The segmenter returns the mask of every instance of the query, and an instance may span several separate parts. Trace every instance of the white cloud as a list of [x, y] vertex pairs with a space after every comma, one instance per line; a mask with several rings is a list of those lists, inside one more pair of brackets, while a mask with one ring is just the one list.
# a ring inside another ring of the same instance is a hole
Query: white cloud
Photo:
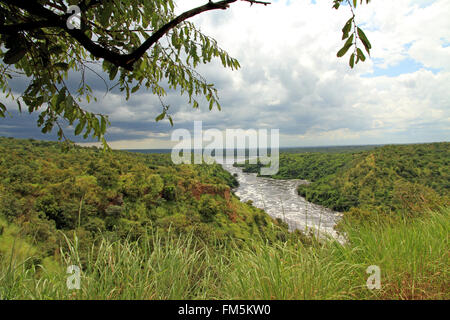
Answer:
[[[377, 144], [388, 141], [409, 142], [408, 138], [423, 141], [430, 139], [445, 140], [449, 138], [445, 130], [449, 125], [450, 95], [447, 90], [450, 85], [450, 47], [443, 48], [442, 44], [450, 42], [450, 2], [445, 0], [431, 2], [403, 0], [389, 1], [374, 1], [369, 5], [360, 6], [357, 12], [357, 21], [364, 26], [373, 45], [372, 58], [350, 71], [346, 59], [336, 59], [336, 52], [342, 44], [340, 40], [342, 26], [348, 18], [349, 13], [344, 6], [339, 11], [331, 10], [329, 1], [320, 1], [315, 5], [306, 1], [279, 1], [268, 7], [258, 6], [250, 7], [244, 3], [235, 5], [229, 11], [204, 14], [195, 19], [203, 31], [217, 39], [222, 46], [239, 59], [243, 68], [233, 74], [226, 73], [234, 87], [220, 88], [221, 97], [225, 100], [221, 116], [226, 124], [230, 125], [229, 116], [236, 122], [243, 124], [252, 123], [270, 125], [285, 131], [284, 140], [286, 144], [302, 144], [302, 140], [307, 138], [309, 143], [328, 144], [335, 140], [362, 143], [378, 139]], [[389, 68], [406, 59], [414, 60], [428, 68], [441, 69], [438, 75], [426, 70], [404, 70], [407, 74], [391, 77], [366, 78], [361, 75], [370, 73], [375, 66]], [[203, 67], [206, 74], [213, 77], [219, 67]], [[407, 134], [412, 131], [421, 132], [422, 136]]]
[[[373, 47], [371, 58], [351, 69], [348, 65], [348, 56], [339, 60], [335, 54], [342, 45], [341, 28], [351, 14], [346, 6], [337, 11], [331, 8], [332, 1], [322, 0], [313, 5], [310, 0], [280, 0], [269, 6], [250, 5], [242, 1], [235, 2], [230, 9], [204, 13], [192, 19], [203, 32], [218, 40], [219, 45], [238, 59], [242, 67], [239, 71], [225, 70], [218, 61], [198, 68], [208, 80], [217, 84], [223, 111], [209, 111], [205, 104], [198, 110], [192, 110], [178, 92], [172, 92], [163, 100], [170, 105], [175, 123], [191, 129], [193, 120], [204, 120], [204, 127], [231, 128], [279, 128], [283, 145], [321, 145], [436, 141], [449, 140], [450, 108], [450, 47], [443, 45], [450, 43], [450, 0], [427, 1], [417, 0], [373, 1], [368, 5], [358, 6], [356, 20], [364, 27]], [[159, 147], [168, 140], [158, 140], [158, 134], [171, 131], [167, 123], [155, 125], [154, 119], [161, 111], [161, 103], [150, 93], [139, 91], [127, 102], [121, 94], [110, 94], [88, 108], [109, 114], [113, 127], [114, 140], [120, 140], [121, 131], [134, 137], [116, 144], [132, 148], [138, 146]], [[396, 66], [405, 62], [399, 75], [368, 77], [374, 70], [385, 68], [388, 75]], [[178, 12], [204, 4], [206, 0], [180, 1]], [[423, 68], [412, 67], [411, 60], [419, 63]]]
[[[377, 30], [370, 33], [374, 49], [373, 53], [374, 57], [383, 59], [385, 67], [397, 63], [405, 58], [409, 57], [421, 63], [427, 67], [450, 70], [450, 49], [441, 47], [444, 41], [450, 41], [450, 7], [450, 2], [445, 0], [433, 1], [423, 1], [398, 0], [394, 1], [373, 1], [370, 5], [363, 8], [358, 12], [360, 18], [367, 23], [368, 27]], [[428, 6], [423, 7], [427, 2]]]

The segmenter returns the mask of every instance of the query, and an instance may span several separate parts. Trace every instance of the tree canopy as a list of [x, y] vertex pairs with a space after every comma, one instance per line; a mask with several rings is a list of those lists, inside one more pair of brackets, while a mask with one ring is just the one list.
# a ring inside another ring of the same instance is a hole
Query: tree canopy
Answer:
[[[0, 0], [0, 87], [7, 98], [15, 100], [21, 113], [24, 106], [30, 113], [39, 112], [38, 125], [45, 134], [56, 128], [59, 139], [65, 139], [63, 121], [75, 127], [73, 134], [96, 138], [107, 147], [104, 137], [109, 122], [107, 115], [90, 112], [83, 106], [96, 99], [85, 75], [91, 72], [103, 77], [97, 65], [101, 65], [103, 72], [114, 85], [110, 86], [104, 78], [107, 91], [117, 86], [128, 98], [143, 86], [161, 99], [166, 93], [163, 84], [168, 83], [170, 89], [179, 90], [194, 108], [199, 108], [199, 97], [205, 97], [210, 110], [215, 107], [221, 109], [217, 88], [195, 70], [198, 65], [211, 62], [213, 58], [219, 59], [224, 67], [234, 70], [240, 67], [239, 62], [220, 47], [216, 40], [204, 34], [189, 19], [204, 12], [215, 10], [226, 10], [238, 0], [209, 1], [205, 4], [187, 11], [179, 15], [175, 14], [176, 0], [40, 0], [36, 1], [22, 0]], [[354, 10], [358, 0], [333, 0], [333, 8], [337, 9], [343, 4], [351, 8], [351, 16], [342, 29], [344, 45], [337, 54], [338, 58], [344, 56], [350, 48], [354, 48], [348, 64], [353, 68], [355, 63], [366, 60], [360, 43], [370, 55], [371, 45], [363, 31], [356, 25]], [[9, 81], [20, 76], [30, 82], [20, 96], [15, 96]], [[155, 120], [159, 121], [166, 118], [174, 125], [168, 108], [161, 100], [162, 112]], [[81, 80], [77, 88], [68, 85], [68, 80], [76, 74], [81, 75]], [[265, 1], [239, 0], [254, 5], [270, 5]], [[4, 103], [0, 102], [0, 117], [4, 117], [8, 112]], [[360, 0], [360, 4], [369, 0]]]

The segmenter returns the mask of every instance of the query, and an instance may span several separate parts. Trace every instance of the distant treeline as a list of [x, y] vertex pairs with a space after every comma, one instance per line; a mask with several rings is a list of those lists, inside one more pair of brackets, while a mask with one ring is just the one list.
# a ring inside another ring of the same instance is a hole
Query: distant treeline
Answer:
[[[354, 145], [352, 146], [328, 146], [306, 147], [283, 147], [279, 148], [279, 152], [294, 153], [307, 153], [311, 152], [330, 153], [348, 153], [369, 150], [374, 149], [380, 145]], [[146, 154], [151, 153], [171, 154], [172, 149], [128, 149], [123, 151], [142, 153]], [[250, 156], [250, 150], [256, 153], [254, 149], [250, 149], [234, 149], [234, 155], [238, 155], [239, 151], [243, 151], [246, 156]], [[223, 149], [221, 154], [225, 155], [232, 149]], [[216, 155], [214, 151], [212, 151], [212, 155]], [[267, 150], [270, 155], [270, 148]], [[195, 152], [192, 148], [190, 152]]]

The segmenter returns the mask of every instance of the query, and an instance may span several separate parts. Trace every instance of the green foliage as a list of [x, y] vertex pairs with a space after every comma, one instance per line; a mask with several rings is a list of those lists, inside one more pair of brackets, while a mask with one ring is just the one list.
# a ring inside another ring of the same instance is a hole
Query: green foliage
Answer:
[[220, 206], [220, 205], [215, 199], [212, 195], [206, 194], [207, 195], [202, 195], [198, 205], [199, 207], [199, 212], [203, 218], [207, 221], [211, 221], [215, 215], [224, 210]]
[[[76, 231], [83, 247], [80, 251], [81, 259], [87, 259], [88, 249], [100, 234], [113, 240], [129, 237], [136, 239], [148, 232], [173, 229], [177, 234], [192, 233], [207, 243], [220, 239], [237, 238], [248, 240], [256, 235], [271, 241], [290, 237], [286, 227], [272, 219], [260, 210], [240, 202], [231, 193], [230, 189], [236, 185], [236, 179], [219, 165], [173, 165], [169, 154], [142, 154], [126, 152], [104, 152], [96, 148], [83, 148], [76, 146], [66, 152], [62, 151], [59, 143], [30, 140], [21, 140], [0, 138], [0, 217], [22, 228], [24, 234], [34, 238], [38, 247], [49, 256], [53, 256], [56, 248], [63, 245], [61, 236], [55, 236], [60, 231], [69, 236]], [[262, 222], [258, 229], [248, 223], [256, 213]]]
[[299, 154], [281, 153], [280, 158], [280, 171], [274, 178], [293, 179], [291, 178], [310, 180], [311, 184], [298, 186], [299, 194], [303, 196], [309, 201], [323, 205], [339, 211], [348, 211], [352, 208], [357, 208], [363, 211], [386, 213], [397, 212], [410, 215], [420, 214], [429, 209], [435, 210], [449, 202], [450, 178], [450, 142], [412, 145], [395, 145], [378, 147], [367, 151], [344, 153], [309, 153]]
[[177, 199], [177, 191], [175, 186], [173, 185], [168, 185], [163, 188], [162, 193], [163, 194], [162, 197], [168, 201], [173, 201]]
[[[269, 218], [263, 211], [242, 203], [229, 192], [234, 178], [218, 165], [173, 165], [168, 155], [119, 152], [104, 153], [97, 149], [76, 147], [63, 154], [58, 143], [0, 138], [0, 299], [449, 299], [448, 283], [449, 271], [448, 250], [449, 208], [440, 209], [448, 193], [449, 143], [381, 147], [362, 152], [281, 154], [281, 170], [277, 178], [309, 178], [314, 181], [307, 187], [321, 202], [332, 201], [337, 205], [350, 207], [340, 228], [348, 241], [343, 245], [334, 241], [321, 242], [299, 233], [288, 233], [286, 224]], [[82, 266], [81, 291], [68, 291], [66, 285], [66, 267], [73, 264]], [[382, 271], [381, 290], [366, 290], [367, 269], [371, 265], [379, 265]], [[116, 174], [107, 187], [100, 188], [98, 184], [103, 173], [92, 169], [94, 163], [107, 164]], [[390, 206], [405, 214], [394, 217], [372, 214], [378, 210], [382, 211]], [[175, 191], [176, 197], [170, 200], [163, 197], [166, 186]], [[21, 193], [23, 183], [33, 185], [33, 193]], [[125, 193], [134, 186], [126, 180], [142, 183], [136, 190]], [[15, 169], [8, 171], [12, 162]], [[33, 170], [23, 170], [29, 165]]]
[[[315, 181], [323, 177], [334, 173], [354, 158], [353, 157], [352, 153], [306, 153], [296, 154], [289, 152], [282, 152], [280, 155], [280, 165], [278, 173], [272, 176], [273, 178], [286, 179], [302, 179], [310, 181]], [[248, 164], [235, 164], [235, 166], [242, 167], [244, 172], [260, 173], [260, 169], [263, 165], [259, 162], [255, 165]]]
[[[45, 259], [40, 267], [24, 263], [24, 259], [33, 255], [33, 250], [25, 254], [18, 254], [18, 246], [1, 246], [6, 239], [11, 242], [11, 237], [0, 237], [0, 252], [15, 253], [12, 260], [0, 255], [0, 299], [135, 299], [139, 300], [152, 299], [241, 299], [245, 300], [296, 299], [443, 299], [448, 300], [450, 296], [448, 281], [450, 275], [448, 249], [448, 231], [450, 227], [450, 210], [446, 208], [415, 219], [388, 223], [381, 221], [355, 229], [350, 225], [344, 225], [349, 243], [343, 245], [336, 242], [305, 244], [295, 241], [272, 243], [257, 240], [244, 242], [237, 240], [218, 241], [213, 245], [206, 245], [192, 233], [177, 236], [169, 231], [144, 234], [139, 240], [124, 239], [115, 241], [100, 236], [98, 246], [92, 249], [83, 263], [79, 290], [67, 290], [65, 267], [73, 264], [80, 265], [80, 240], [77, 236], [65, 238], [67, 246], [62, 249], [56, 265]], [[369, 265], [378, 265], [381, 270], [381, 290], [367, 290], [366, 283], [368, 276], [366, 270]], [[20, 248], [30, 247], [28, 243], [22, 241]], [[12, 233], [13, 226], [7, 226], [8, 236]]]
[[[225, 68], [238, 69], [240, 64], [220, 48], [215, 40], [205, 35], [191, 22], [182, 20], [175, 24], [172, 28], [164, 29], [165, 25], [175, 19], [173, 0], [167, 1], [154, 0], [145, 2], [134, 0], [121, 1], [119, 5], [111, 1], [78, 3], [82, 12], [80, 29], [70, 30], [67, 26], [67, 8], [73, 1], [61, 1], [47, 0], [35, 5], [37, 11], [26, 1], [1, 1], [0, 6], [1, 24], [9, 26], [0, 30], [0, 87], [10, 99], [15, 97], [8, 81], [14, 77], [23, 75], [29, 80], [29, 84], [16, 100], [20, 111], [24, 105], [29, 113], [39, 112], [38, 126], [42, 128], [43, 133], [51, 132], [56, 126], [59, 139], [65, 138], [60, 121], [64, 119], [74, 126], [75, 135], [91, 136], [105, 143], [104, 135], [109, 122], [107, 115], [90, 112], [80, 106], [96, 99], [90, 86], [85, 80], [87, 74], [98, 74], [91, 64], [100, 62], [112, 85], [105, 81], [107, 90], [116, 85], [128, 98], [140, 88], [144, 88], [161, 97], [167, 93], [163, 86], [167, 83], [170, 89], [176, 89], [186, 96], [194, 108], [198, 108], [200, 96], [204, 96], [210, 106], [220, 107], [216, 88], [199, 74], [195, 69], [200, 63], [209, 63], [215, 58], [219, 59]], [[143, 42], [160, 30], [164, 39], [155, 43], [146, 51]], [[77, 89], [67, 85], [71, 72], [83, 75]], [[164, 111], [156, 120], [167, 118], [172, 122], [167, 106], [163, 106]], [[0, 104], [0, 116], [4, 117], [7, 111], [5, 104]], [[22, 28], [23, 21], [36, 27]]]
[[154, 198], [156, 198], [160, 195], [163, 190], [164, 186], [164, 182], [162, 178], [158, 175], [156, 174], [152, 174], [154, 175], [151, 175], [147, 178], [148, 182], [148, 195]]
[[[343, 57], [348, 51], [353, 46], [353, 52], [350, 56], [349, 64], [351, 68], [360, 61], [364, 62], [366, 58], [363, 52], [359, 47], [360, 43], [363, 45], [367, 53], [370, 57], [370, 50], [372, 47], [367, 37], [361, 28], [357, 24], [355, 20], [355, 16], [354, 9], [356, 9], [358, 1], [353, 0], [352, 4], [349, 0], [334, 0], [333, 8], [338, 9], [342, 3], [347, 3], [350, 8], [352, 13], [352, 17], [347, 21], [342, 29], [342, 40], [346, 40], [343, 46], [337, 53], [337, 57]], [[360, 0], [360, 5], [365, 1]], [[366, 0], [367, 5], [371, 0]]]
[[[310, 184], [303, 184], [298, 187], [298, 193], [309, 201], [340, 211], [350, 211], [346, 216], [361, 217], [367, 217], [375, 212], [389, 214], [393, 212], [410, 215], [416, 215], [421, 214], [427, 210], [436, 210], [450, 201], [450, 161], [450, 143], [439, 143], [412, 145], [397, 145], [368, 148], [350, 148], [326, 149], [322, 152], [317, 148], [308, 153], [301, 149], [295, 149], [280, 153], [280, 165], [279, 172], [271, 178], [284, 179], [301, 179], [310, 181]], [[262, 164], [246, 164], [234, 164], [243, 168], [244, 172], [259, 172]]]
[[[116, 86], [124, 93], [127, 100], [142, 87], [159, 97], [165, 96], [167, 88], [180, 91], [194, 108], [198, 108], [203, 99], [210, 110], [214, 107], [221, 109], [217, 89], [195, 70], [199, 65], [209, 63], [216, 58], [226, 68], [234, 70], [240, 68], [239, 62], [219, 47], [216, 40], [202, 33], [198, 27], [187, 19], [206, 11], [227, 8], [237, 0], [211, 2], [176, 17], [174, 12], [175, 0], [150, 0], [146, 1], [130, 0], [117, 2], [96, 0], [76, 2], [65, 0], [42, 0], [37, 3], [24, 0], [2, 0], [0, 4], [0, 59], [0, 88], [8, 98], [16, 100], [19, 110], [26, 108], [29, 113], [39, 112], [37, 123], [44, 134], [56, 129], [59, 138], [68, 141], [63, 131], [62, 123], [66, 121], [75, 128], [73, 134], [96, 138], [107, 148], [104, 136], [110, 123], [107, 115], [91, 112], [82, 106], [96, 99], [90, 84], [86, 80], [89, 74], [101, 77], [108, 91]], [[364, 55], [357, 45], [359, 39], [368, 53], [371, 46], [362, 30], [356, 25], [353, 11], [354, 3], [352, 9], [352, 18], [345, 24], [343, 40], [348, 37], [352, 26], [354, 31], [337, 55], [342, 57], [353, 44], [355, 49], [352, 59], [356, 53], [356, 62], [365, 60]], [[15, 98], [9, 81], [15, 77], [24, 77], [29, 81], [28, 86]], [[68, 12], [68, 6], [77, 4], [81, 12], [79, 26], [75, 26], [70, 19], [72, 12]], [[159, 121], [167, 118], [172, 126], [173, 122], [168, 105], [162, 104], [162, 112], [154, 120]], [[73, 79], [73, 74], [81, 74], [78, 88], [66, 85]], [[92, 64], [99, 64], [108, 79], [103, 78]], [[0, 102], [0, 117], [5, 117], [7, 110], [4, 104]], [[342, 1], [335, 0], [333, 7], [337, 9]]]

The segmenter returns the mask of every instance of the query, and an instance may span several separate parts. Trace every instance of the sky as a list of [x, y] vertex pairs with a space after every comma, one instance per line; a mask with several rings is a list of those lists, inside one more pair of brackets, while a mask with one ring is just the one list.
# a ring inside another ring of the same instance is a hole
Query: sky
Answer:
[[[170, 141], [171, 132], [179, 127], [193, 131], [193, 120], [202, 120], [204, 129], [279, 129], [281, 147], [409, 143], [450, 141], [450, 18], [450, 0], [374, 0], [368, 5], [357, 6], [356, 15], [357, 23], [362, 26], [372, 45], [371, 57], [351, 70], [348, 64], [348, 55], [340, 59], [335, 54], [343, 46], [341, 29], [352, 13], [344, 6], [337, 10], [332, 9], [332, 0], [278, 0], [269, 6], [253, 5], [240, 1], [232, 5], [230, 9], [204, 13], [191, 20], [206, 34], [216, 39], [221, 47], [238, 60], [242, 68], [236, 71], [224, 69], [218, 61], [198, 67], [198, 71], [218, 87], [222, 110], [209, 110], [207, 105], [201, 105], [197, 111], [188, 106], [186, 97], [175, 91], [164, 98], [176, 125], [172, 128], [167, 120], [156, 123], [155, 118], [162, 110], [158, 99], [144, 89], [137, 92], [127, 101], [119, 91], [106, 94], [101, 80], [91, 76], [98, 102], [85, 106], [88, 110], [108, 114], [111, 122], [106, 139], [113, 149], [140, 149], [169, 148], [176, 143]], [[0, 136], [49, 140], [55, 139], [55, 134], [41, 134], [36, 125], [36, 115], [18, 114], [13, 103], [6, 101], [12, 116], [0, 121]], [[206, 0], [178, 0], [176, 9], [179, 13], [205, 3]], [[18, 91], [22, 85], [18, 84], [12, 88]]]

